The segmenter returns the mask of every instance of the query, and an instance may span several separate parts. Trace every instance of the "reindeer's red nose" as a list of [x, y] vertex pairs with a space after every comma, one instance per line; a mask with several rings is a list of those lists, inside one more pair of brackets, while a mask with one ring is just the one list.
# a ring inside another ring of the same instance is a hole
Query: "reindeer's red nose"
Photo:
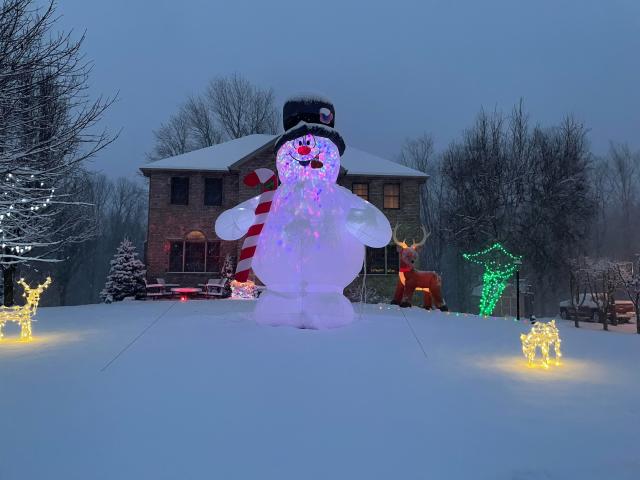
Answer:
[[301, 155], [307, 155], [311, 152], [311, 148], [308, 146], [304, 145], [297, 147], [297, 152]]

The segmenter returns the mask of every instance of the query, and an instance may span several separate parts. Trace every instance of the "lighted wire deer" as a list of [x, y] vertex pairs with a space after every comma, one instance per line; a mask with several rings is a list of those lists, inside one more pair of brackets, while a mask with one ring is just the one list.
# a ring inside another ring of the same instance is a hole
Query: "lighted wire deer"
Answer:
[[398, 223], [393, 230], [393, 240], [397, 247], [400, 257], [400, 265], [397, 285], [392, 303], [404, 307], [412, 307], [411, 301], [415, 290], [423, 292], [423, 304], [425, 309], [431, 309], [434, 303], [436, 307], [443, 311], [448, 310], [441, 293], [441, 278], [437, 273], [430, 271], [420, 271], [415, 269], [415, 263], [418, 256], [418, 251], [426, 242], [430, 234], [426, 230], [425, 226], [421, 226], [423, 234], [423, 238], [418, 242], [413, 241], [411, 247], [404, 241], [399, 241], [397, 237]]
[[26, 298], [26, 305], [8, 307], [0, 306], [0, 340], [3, 336], [2, 330], [6, 322], [12, 321], [19, 324], [21, 329], [20, 337], [22, 341], [31, 339], [32, 333], [31, 323], [32, 317], [36, 315], [40, 297], [43, 292], [51, 283], [51, 278], [47, 277], [46, 281], [32, 289], [22, 278], [17, 282], [23, 288], [24, 292], [22, 296]]
[[559, 365], [562, 354], [560, 349], [561, 345], [561, 341], [558, 329], [555, 323], [555, 319], [548, 323], [538, 323], [534, 324], [529, 334], [521, 334], [522, 350], [524, 355], [527, 359], [529, 366], [534, 365], [537, 349], [540, 348], [542, 359], [542, 367], [548, 368], [550, 359], [549, 354], [552, 345], [554, 347], [555, 361], [556, 365]]

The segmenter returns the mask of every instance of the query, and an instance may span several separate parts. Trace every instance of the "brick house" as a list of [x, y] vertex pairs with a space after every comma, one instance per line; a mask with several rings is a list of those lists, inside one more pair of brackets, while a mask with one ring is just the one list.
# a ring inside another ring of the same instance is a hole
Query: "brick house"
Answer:
[[[210, 147], [145, 164], [140, 170], [149, 180], [149, 199], [148, 230], [145, 254], [148, 280], [164, 277], [168, 282], [191, 286], [206, 282], [206, 278], [217, 277], [227, 253], [236, 258], [242, 241], [224, 241], [218, 238], [212, 228], [219, 213], [259, 193], [258, 189], [247, 187], [240, 179], [260, 166], [275, 170], [274, 135], [255, 134]], [[342, 169], [337, 182], [372, 203], [386, 214], [393, 226], [398, 222], [408, 229], [419, 229], [419, 189], [428, 177], [423, 173], [348, 146], [341, 160]], [[367, 248], [367, 273], [374, 275], [397, 275], [398, 257], [394, 244], [385, 248], [375, 249]]]

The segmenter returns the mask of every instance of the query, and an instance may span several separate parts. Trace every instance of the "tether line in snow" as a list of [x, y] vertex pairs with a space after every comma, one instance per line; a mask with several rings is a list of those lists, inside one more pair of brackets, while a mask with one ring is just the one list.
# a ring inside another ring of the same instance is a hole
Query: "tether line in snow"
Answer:
[[139, 339], [149, 330], [167, 313], [175, 306], [177, 302], [173, 302], [170, 306], [155, 319], [146, 327], [130, 342], [118, 353], [99, 371], [104, 372], [108, 368], [125, 352]]
[[400, 310], [412, 334], [419, 346], [426, 360], [428, 358], [427, 354], [422, 343], [418, 337], [416, 333], [409, 320], [405, 314], [404, 309], [400, 308]]

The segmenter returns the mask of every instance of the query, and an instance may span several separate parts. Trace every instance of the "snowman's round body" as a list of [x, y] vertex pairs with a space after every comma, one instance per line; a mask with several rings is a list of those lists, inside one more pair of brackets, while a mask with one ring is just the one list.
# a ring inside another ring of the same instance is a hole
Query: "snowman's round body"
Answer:
[[362, 267], [364, 252], [364, 245], [346, 230], [346, 224], [350, 206], [349, 198], [352, 194], [334, 183], [306, 180], [298, 183], [281, 185], [275, 193], [269, 214], [259, 238], [252, 264], [253, 271], [271, 291], [294, 293], [336, 292], [342, 295], [343, 290], [354, 278]]

